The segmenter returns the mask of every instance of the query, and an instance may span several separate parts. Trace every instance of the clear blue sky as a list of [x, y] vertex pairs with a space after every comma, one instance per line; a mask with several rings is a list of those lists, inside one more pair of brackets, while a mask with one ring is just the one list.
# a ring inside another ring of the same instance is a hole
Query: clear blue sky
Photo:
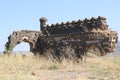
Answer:
[[[4, 46], [7, 41], [7, 38], [13, 31], [18, 30], [39, 30], [39, 18], [43, 16], [47, 17], [48, 19], [48, 24], [65, 21], [69, 21], [81, 19], [95, 17], [99, 16], [103, 16], [107, 18], [107, 22], [109, 26], [110, 29], [118, 31], [119, 35], [120, 33], [120, 0], [1, 0], [0, 3], [0, 53], [2, 50], [3, 52], [5, 48]], [[24, 47], [28, 45], [23, 46], [25, 45], [21, 45], [21, 49], [20, 47], [16, 50], [22, 49], [24, 50], [28, 50], [28, 47]]]

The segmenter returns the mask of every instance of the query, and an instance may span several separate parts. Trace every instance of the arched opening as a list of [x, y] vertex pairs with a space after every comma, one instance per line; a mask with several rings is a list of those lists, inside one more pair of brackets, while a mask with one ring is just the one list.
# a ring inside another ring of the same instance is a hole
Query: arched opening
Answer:
[[88, 45], [86, 49], [86, 53], [87, 55], [92, 57], [95, 56], [100, 56], [101, 54], [99, 46], [93, 44], [89, 44], [91, 45]]
[[21, 42], [21, 43], [16, 45], [13, 49], [13, 52], [22, 52], [20, 53], [25, 52], [30, 52], [30, 44], [26, 42]]

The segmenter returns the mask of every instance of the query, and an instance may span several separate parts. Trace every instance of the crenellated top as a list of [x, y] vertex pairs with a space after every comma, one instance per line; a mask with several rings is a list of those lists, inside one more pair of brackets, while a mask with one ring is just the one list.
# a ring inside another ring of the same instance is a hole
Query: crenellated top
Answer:
[[76, 21], [74, 21], [74, 20], [70, 22], [70, 21], [58, 23], [49, 25], [50, 24], [46, 24], [47, 20], [47, 18], [43, 17], [40, 19], [40, 23], [41, 31], [45, 34], [53, 35], [62, 34], [78, 33], [85, 32], [94, 32], [100, 30], [98, 31], [102, 30], [103, 31], [108, 29], [108, 24], [107, 26], [106, 18], [101, 16], [99, 16], [96, 18], [92, 17], [91, 19], [85, 18], [84, 20], [80, 20], [80, 19]]

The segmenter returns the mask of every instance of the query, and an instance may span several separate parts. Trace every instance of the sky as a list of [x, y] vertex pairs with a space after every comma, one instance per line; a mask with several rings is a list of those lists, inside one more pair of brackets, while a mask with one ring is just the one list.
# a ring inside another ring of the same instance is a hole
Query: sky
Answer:
[[[47, 24], [57, 23], [75, 20], [81, 19], [94, 17], [103, 16], [107, 18], [107, 24], [108, 24], [110, 29], [118, 31], [118, 35], [120, 36], [120, 0], [0, 0], [0, 52], [4, 51], [5, 49], [5, 44], [8, 40], [7, 38], [13, 31], [28, 30], [35, 30], [39, 31], [40, 29], [39, 24], [40, 26], [39, 19], [42, 17], [47, 17], [48, 21]], [[14, 48], [15, 51], [25, 50], [25, 51], [29, 50], [29, 45], [24, 43], [19, 45]]]

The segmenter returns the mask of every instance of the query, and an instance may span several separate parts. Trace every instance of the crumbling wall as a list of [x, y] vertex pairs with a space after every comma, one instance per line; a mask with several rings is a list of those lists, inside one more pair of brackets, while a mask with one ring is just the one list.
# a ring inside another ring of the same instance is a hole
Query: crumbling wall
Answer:
[[[26, 42], [29, 43], [30, 47], [30, 51], [32, 52], [34, 48], [38, 38], [40, 34], [41, 33], [37, 31], [33, 31], [23, 30], [21, 31], [14, 31], [8, 38], [8, 42], [5, 44], [6, 48], [5, 53], [10, 53], [16, 45], [22, 42]], [[23, 46], [23, 48], [24, 48], [24, 47]]]
[[74, 19], [71, 23], [70, 21], [59, 23], [48, 25], [47, 25], [46, 21], [47, 23], [47, 19], [43, 17], [40, 19], [40, 20], [41, 26], [40, 24], [41, 28], [41, 31], [47, 35], [60, 35], [65, 34], [69, 34], [73, 33], [71, 34], [86, 32], [92, 32], [103, 31], [108, 30], [108, 26], [106, 20], [106, 18], [104, 17], [98, 16], [100, 17], [96, 18], [92, 17], [91, 19], [86, 18], [83, 20], [74, 21]]
[[[73, 56], [79, 58], [81, 58], [81, 56], [85, 55], [89, 49], [90, 48], [98, 49], [100, 53], [99, 55], [101, 56], [105, 55], [109, 52], [110, 52], [114, 51], [118, 39], [117, 32], [115, 31], [111, 31], [108, 27], [106, 20], [106, 18], [100, 16], [96, 18], [93, 17], [90, 19], [85, 18], [84, 20], [81, 20], [69, 22], [70, 21], [65, 22], [48, 25], [46, 22], [47, 22], [47, 18], [43, 17], [39, 20], [40, 22], [40, 30], [42, 31], [31, 31], [29, 30], [15, 31], [8, 37], [8, 41], [5, 46], [6, 46], [5, 54], [6, 53], [10, 53], [15, 46], [21, 42], [26, 42], [30, 44], [30, 51], [34, 53], [36, 56], [36, 54], [43, 55], [47, 55], [51, 54], [54, 56], [58, 56], [60, 59], [60, 56], [63, 56], [67, 58], [72, 55]], [[49, 52], [49, 54], [45, 54], [48, 52]]]

